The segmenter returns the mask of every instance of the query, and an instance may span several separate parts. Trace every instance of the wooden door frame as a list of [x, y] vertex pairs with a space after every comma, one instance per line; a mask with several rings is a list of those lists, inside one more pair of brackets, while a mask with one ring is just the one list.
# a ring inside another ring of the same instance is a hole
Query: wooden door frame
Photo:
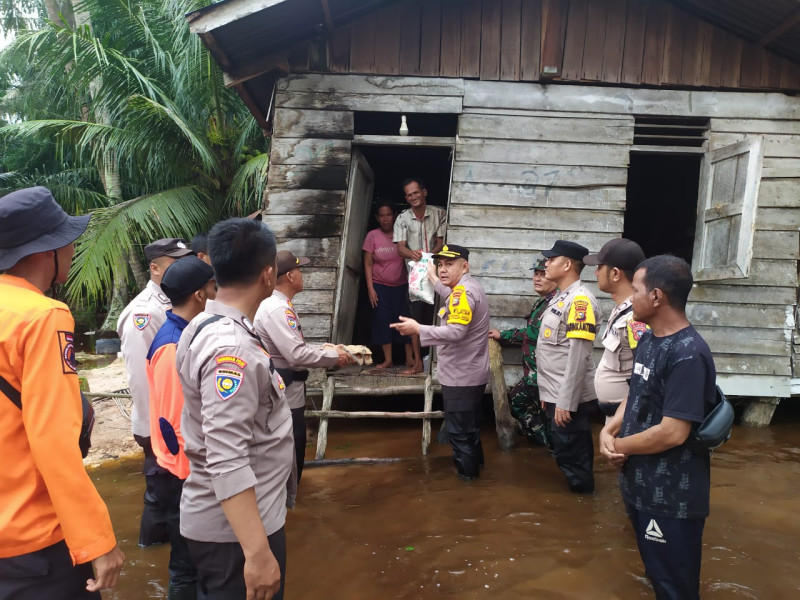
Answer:
[[[345, 196], [345, 208], [339, 256], [339, 267], [337, 275], [334, 303], [331, 325], [331, 341], [335, 342], [339, 333], [339, 329], [342, 294], [342, 288], [345, 278], [347, 241], [350, 228], [348, 226], [352, 217], [351, 191], [357, 167], [356, 151], [363, 157], [360, 148], [366, 146], [419, 147], [451, 147], [450, 168], [446, 207], [447, 212], [450, 208], [456, 137], [396, 136], [370, 135], [355, 135], [353, 141], [351, 159]], [[366, 164], [372, 169], [368, 162]]]

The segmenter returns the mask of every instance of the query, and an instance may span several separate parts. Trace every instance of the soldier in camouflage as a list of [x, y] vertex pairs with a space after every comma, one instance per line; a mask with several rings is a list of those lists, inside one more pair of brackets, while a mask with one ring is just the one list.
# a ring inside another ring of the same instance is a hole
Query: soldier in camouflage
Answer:
[[540, 402], [537, 380], [537, 370], [535, 352], [542, 315], [552, 297], [557, 293], [558, 288], [556, 283], [548, 280], [544, 277], [546, 259], [542, 258], [533, 264], [533, 286], [540, 298], [535, 302], [525, 327], [502, 330], [490, 329], [489, 337], [498, 341], [503, 345], [521, 345], [523, 362], [523, 376], [508, 393], [510, 412], [517, 421], [519, 429], [532, 443], [552, 448], [552, 438], [548, 420]]

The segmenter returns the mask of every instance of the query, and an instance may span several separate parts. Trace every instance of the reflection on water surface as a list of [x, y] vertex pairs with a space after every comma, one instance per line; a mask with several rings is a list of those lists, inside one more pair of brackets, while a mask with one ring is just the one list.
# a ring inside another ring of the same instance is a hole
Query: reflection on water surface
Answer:
[[[499, 452], [492, 425], [482, 432], [488, 464], [479, 481], [466, 483], [455, 478], [447, 445], [433, 444], [431, 457], [419, 457], [420, 427], [416, 422], [335, 421], [330, 430], [327, 458], [363, 456], [412, 458], [392, 464], [309, 468], [305, 471], [296, 509], [290, 512], [287, 527], [289, 549], [287, 595], [288, 600], [475, 598], [619, 599], [652, 598], [617, 489], [615, 471], [596, 458], [597, 492], [591, 497], [570, 495], [560, 472], [544, 450], [519, 439], [520, 447], [512, 453]], [[795, 418], [762, 430], [737, 428], [731, 441], [712, 460], [711, 516], [706, 522], [701, 595], [706, 600], [734, 598], [777, 599], [800, 597], [800, 518], [800, 429]], [[166, 596], [168, 547], [140, 549], [136, 546], [143, 482], [135, 460], [99, 468], [92, 474], [110, 509], [127, 561], [119, 588], [105, 598], [131, 600]]]

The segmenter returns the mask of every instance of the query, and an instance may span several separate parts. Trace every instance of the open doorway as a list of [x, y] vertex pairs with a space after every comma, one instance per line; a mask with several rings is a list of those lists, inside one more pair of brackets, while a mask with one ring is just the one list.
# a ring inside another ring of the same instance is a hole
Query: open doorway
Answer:
[[693, 252], [696, 226], [698, 190], [702, 154], [675, 155], [655, 152], [632, 152], [630, 157], [623, 236], [637, 242], [648, 257], [666, 253], [681, 257], [691, 264]]
[[[336, 316], [340, 322], [338, 342], [369, 345], [377, 361], [381, 360], [382, 354], [380, 346], [373, 344], [371, 328], [370, 306], [363, 274], [363, 263], [361, 259], [361, 245], [368, 231], [379, 226], [374, 216], [378, 205], [384, 202], [390, 202], [398, 213], [407, 208], [402, 187], [402, 181], [409, 177], [417, 177], [423, 180], [428, 190], [427, 203], [447, 209], [448, 204], [452, 162], [452, 147], [448, 146], [403, 145], [364, 145], [354, 146], [354, 161], [362, 161], [364, 166], [350, 173], [361, 173], [360, 177], [372, 177], [370, 186], [359, 184], [353, 176], [349, 184], [369, 193], [369, 199], [356, 200], [352, 198], [352, 188], [348, 194], [348, 208], [346, 216], [344, 242], [348, 249], [346, 269], [348, 279], [339, 283], [345, 287], [356, 286], [350, 290], [340, 289], [340, 301]], [[402, 346], [395, 344], [394, 364], [403, 364], [405, 358]], [[347, 332], [348, 328], [352, 332], [348, 339]], [[356, 249], [359, 260], [355, 261]]]

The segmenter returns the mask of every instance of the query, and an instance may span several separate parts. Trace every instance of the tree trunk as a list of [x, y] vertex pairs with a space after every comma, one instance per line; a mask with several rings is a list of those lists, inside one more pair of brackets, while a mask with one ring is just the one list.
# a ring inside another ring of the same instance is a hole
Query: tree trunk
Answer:
[[134, 250], [131, 248], [128, 252], [127, 261], [136, 282], [138, 289], [142, 289], [146, 286], [149, 279], [148, 272], [142, 267], [142, 263]]
[[75, 20], [73, 8], [70, 0], [45, 0], [45, 6], [49, 19], [59, 25], [71, 28], [75, 28]]
[[125, 273], [127, 266], [126, 262], [123, 258], [114, 268], [114, 282], [108, 308], [108, 313], [101, 327], [101, 331], [116, 331], [116, 326], [119, 316], [127, 304], [129, 300], [128, 288]]

